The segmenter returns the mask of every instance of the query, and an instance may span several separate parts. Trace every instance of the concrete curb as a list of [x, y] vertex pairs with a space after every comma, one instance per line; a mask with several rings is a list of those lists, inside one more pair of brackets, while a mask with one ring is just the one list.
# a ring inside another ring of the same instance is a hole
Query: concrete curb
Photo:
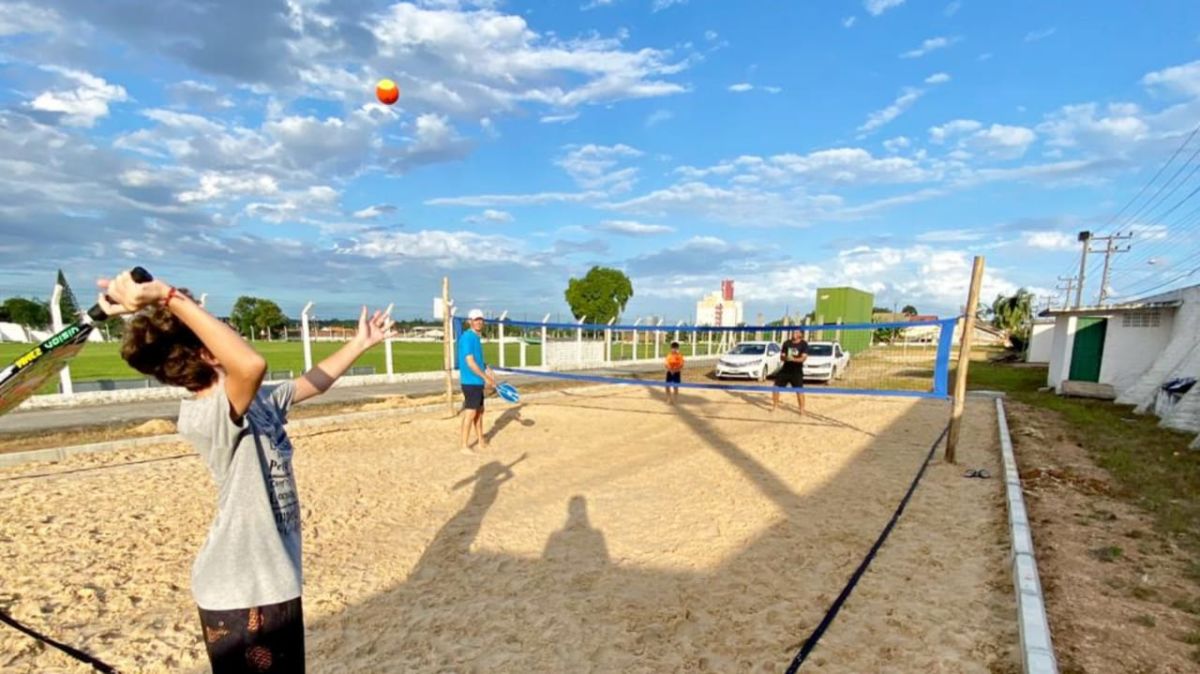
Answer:
[[1002, 398], [995, 400], [1001, 445], [1008, 516], [1012, 546], [1012, 571], [1017, 600], [1019, 629], [1023, 672], [1030, 674], [1058, 674], [1058, 669], [1051, 639], [1029, 522], [1005, 411]]
[[[162, 444], [187, 442], [177, 433], [62, 447], [33, 450], [0, 454], [0, 469], [35, 462], [57, 462], [75, 455], [125, 450]], [[346, 422], [364, 421], [392, 416], [401, 416], [441, 411], [446, 409], [445, 401], [413, 407], [358, 412], [298, 419], [287, 424], [288, 428], [292, 430], [324, 427]], [[567, 392], [586, 390], [592, 392], [617, 385], [610, 384], [585, 386], [557, 390], [522, 394], [522, 401], [540, 399]]]

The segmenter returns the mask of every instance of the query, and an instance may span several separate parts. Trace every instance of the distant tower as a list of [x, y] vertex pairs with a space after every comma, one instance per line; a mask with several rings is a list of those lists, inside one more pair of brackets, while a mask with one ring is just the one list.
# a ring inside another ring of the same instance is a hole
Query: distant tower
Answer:
[[734, 298], [734, 281], [727, 279], [722, 281], [722, 299], [726, 301], [732, 301]]

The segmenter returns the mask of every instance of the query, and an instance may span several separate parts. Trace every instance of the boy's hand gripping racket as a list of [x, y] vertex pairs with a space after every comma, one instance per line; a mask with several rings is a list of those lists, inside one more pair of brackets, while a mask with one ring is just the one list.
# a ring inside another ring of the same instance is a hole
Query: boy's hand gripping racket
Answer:
[[[81, 350], [96, 324], [107, 320], [110, 316], [96, 303], [78, 321], [60, 331], [22, 355], [11, 364], [0, 370], [0, 416], [17, 406], [36, 391], [47, 379], [57, 374], [75, 354]], [[138, 283], [146, 283], [153, 280], [151, 274], [141, 267], [136, 267], [131, 270], [132, 279]]]

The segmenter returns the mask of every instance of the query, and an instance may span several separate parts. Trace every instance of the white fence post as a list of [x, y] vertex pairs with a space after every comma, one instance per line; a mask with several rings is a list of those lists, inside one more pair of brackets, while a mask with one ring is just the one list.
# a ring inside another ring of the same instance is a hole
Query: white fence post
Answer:
[[587, 316], [585, 315], [578, 319], [576, 346], [576, 359], [577, 365], [582, 366], [583, 362], [583, 343], [582, 339], [583, 331], [582, 326]]
[[548, 333], [546, 325], [548, 323], [551, 313], [546, 313], [543, 318], [541, 332], [541, 355], [542, 367], [549, 368], [548, 359]]
[[[661, 330], [655, 330], [653, 334], [654, 334], [655, 343], [654, 348], [654, 357], [656, 361], [660, 358], [660, 346], [662, 339]], [[664, 319], [659, 318], [655, 327], [661, 328]]]
[[[636, 329], [632, 331], [631, 338], [632, 348], [633, 346], [632, 360], [638, 360], [638, 351], [640, 339], [640, 332]], [[643, 319], [638, 317], [634, 324], [634, 328], [638, 327]]]
[[506, 367], [505, 342], [505, 333], [504, 322], [506, 319], [508, 312], [506, 309], [501, 315], [498, 321], [499, 356], [498, 361], [501, 368]]
[[[393, 340], [389, 338], [385, 340], [385, 356], [386, 372], [390, 380], [394, 374], [393, 351]], [[394, 308], [394, 303], [390, 303], [385, 312], [385, 316], [389, 318]]]
[[615, 316], [608, 321], [607, 326], [604, 332], [604, 361], [607, 365], [612, 363], [612, 330], [611, 326], [615, 323], [616, 317]]
[[[697, 355], [697, 339], [698, 331], [694, 329], [690, 331], [691, 339], [691, 354], [693, 357]], [[693, 328], [696, 326], [692, 326]]]
[[[51, 315], [53, 332], [56, 333], [63, 329], [63, 321], [61, 311], [60, 302], [64, 288], [56, 282], [53, 289], [50, 304], [50, 311]], [[59, 374], [62, 394], [73, 395], [73, 386], [70, 374], [70, 369], [69, 364], [62, 368]]]
[[311, 370], [312, 366], [311, 338], [309, 324], [309, 313], [313, 305], [313, 301], [309, 301], [302, 310], [301, 315], [301, 334], [303, 345], [305, 372]]

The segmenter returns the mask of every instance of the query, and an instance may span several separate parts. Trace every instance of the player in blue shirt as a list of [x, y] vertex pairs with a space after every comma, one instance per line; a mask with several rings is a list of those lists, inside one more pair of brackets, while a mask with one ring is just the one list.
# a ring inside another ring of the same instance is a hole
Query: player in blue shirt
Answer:
[[492, 369], [485, 364], [481, 337], [484, 321], [483, 313], [478, 309], [472, 309], [468, 315], [468, 325], [470, 329], [464, 331], [458, 342], [457, 355], [461, 386], [464, 397], [464, 410], [470, 410], [469, 414], [464, 415], [461, 434], [461, 451], [471, 455], [470, 442], [471, 428], [475, 429], [480, 449], [487, 449], [487, 440], [483, 431], [484, 401], [484, 391], [485, 383], [492, 388], [496, 388], [496, 381]]

